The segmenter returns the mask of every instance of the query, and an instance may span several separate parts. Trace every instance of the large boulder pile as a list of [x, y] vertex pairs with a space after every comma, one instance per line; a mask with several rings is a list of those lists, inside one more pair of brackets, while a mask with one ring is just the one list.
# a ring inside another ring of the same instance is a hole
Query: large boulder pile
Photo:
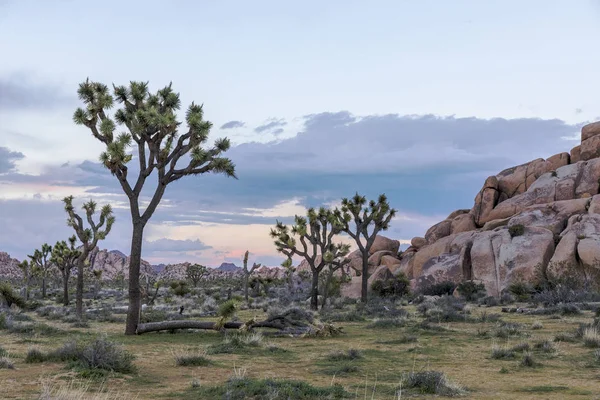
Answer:
[[403, 272], [410, 278], [413, 288], [418, 289], [445, 281], [459, 282], [467, 280], [476, 280], [485, 284], [488, 294], [497, 296], [513, 282], [526, 281], [532, 283], [544, 279], [557, 282], [566, 280], [581, 284], [594, 281], [600, 272], [600, 121], [583, 127], [580, 146], [573, 148], [570, 153], [559, 153], [545, 160], [539, 159], [508, 169], [488, 178], [475, 198], [471, 210], [457, 210], [427, 231], [424, 237], [413, 238], [410, 246], [403, 254], [394, 272]]

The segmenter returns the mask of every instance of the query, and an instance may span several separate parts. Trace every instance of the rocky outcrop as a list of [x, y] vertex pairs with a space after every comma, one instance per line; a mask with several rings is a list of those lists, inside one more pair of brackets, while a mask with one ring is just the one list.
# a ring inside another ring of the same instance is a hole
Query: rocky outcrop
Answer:
[[518, 166], [506, 169], [498, 174], [487, 178], [475, 199], [472, 209], [453, 211], [447, 218], [428, 229], [424, 238], [416, 236], [397, 262], [382, 256], [373, 265], [372, 271], [384, 279], [385, 271], [405, 274], [411, 281], [411, 287], [417, 290], [429, 285], [446, 281], [458, 282], [472, 280], [484, 283], [489, 295], [499, 296], [513, 282], [525, 281], [533, 283], [540, 280], [565, 281], [581, 284], [600, 281], [600, 121], [583, 127], [581, 134], [581, 144], [570, 151], [554, 155], [545, 160], [540, 158]]
[[4, 252], [0, 252], [0, 275], [3, 279], [14, 280], [21, 279], [23, 275], [22, 271], [18, 266], [19, 262], [17, 259], [11, 258], [9, 254]]

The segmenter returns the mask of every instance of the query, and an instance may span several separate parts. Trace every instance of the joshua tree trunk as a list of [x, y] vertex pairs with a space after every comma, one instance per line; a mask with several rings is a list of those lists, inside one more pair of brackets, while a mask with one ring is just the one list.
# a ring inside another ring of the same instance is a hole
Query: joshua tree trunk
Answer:
[[248, 289], [249, 283], [249, 278], [248, 274], [244, 274], [243, 280], [244, 290], [244, 294], [245, 300], [247, 305], [249, 305], [249, 287]]
[[87, 257], [87, 253], [84, 248], [82, 254], [77, 261], [77, 274], [76, 297], [76, 314], [80, 321], [83, 317], [83, 301], [84, 279], [84, 263], [85, 259], [83, 255], [84, 253]]
[[69, 294], [68, 287], [69, 275], [67, 275], [63, 274], [63, 302], [64, 306], [68, 306], [69, 304]]
[[330, 268], [327, 275], [324, 289], [323, 294], [323, 301], [321, 306], [321, 310], [324, 310], [326, 306], [329, 295], [329, 290], [331, 282], [334, 272], [334, 270]]
[[132, 335], [136, 334], [136, 329], [140, 319], [141, 303], [140, 276], [141, 259], [143, 236], [144, 225], [142, 221], [134, 219], [133, 224], [133, 230], [129, 269], [129, 305], [127, 317], [125, 335]]
[[369, 276], [368, 271], [368, 252], [366, 249], [362, 249], [362, 278], [361, 297], [361, 301], [366, 304], [368, 300], [368, 280]]
[[311, 300], [311, 309], [314, 310], [318, 310], [318, 290], [319, 276], [319, 272], [315, 271], [314, 270], [312, 275]]
[[46, 277], [44, 272], [44, 275], [42, 277], [42, 298], [45, 299], [46, 297]]

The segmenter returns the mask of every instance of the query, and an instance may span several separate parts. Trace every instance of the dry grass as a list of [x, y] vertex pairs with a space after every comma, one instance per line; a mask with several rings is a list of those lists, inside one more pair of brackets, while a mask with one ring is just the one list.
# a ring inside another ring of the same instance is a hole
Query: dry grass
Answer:
[[[515, 399], [532, 398], [534, 392], [543, 392], [543, 399], [571, 399], [592, 398], [597, 391], [597, 370], [586, 367], [594, 358], [582, 340], [560, 342], [560, 353], [547, 354], [542, 347], [536, 349], [533, 345], [574, 331], [580, 323], [589, 323], [592, 313], [584, 310], [583, 314], [556, 319], [520, 314], [502, 314], [502, 319], [507, 323], [529, 326], [536, 320], [542, 320], [543, 328], [536, 330], [529, 351], [540, 364], [537, 368], [524, 368], [519, 365], [524, 355], [515, 348], [524, 339], [518, 330], [508, 329], [507, 335], [493, 335], [500, 325], [496, 322], [477, 323], [451, 322], [430, 325], [441, 326], [443, 330], [420, 328], [421, 318], [411, 318], [405, 326], [389, 329], [370, 329], [366, 326], [373, 321], [337, 323], [345, 329], [343, 335], [329, 337], [305, 338], [273, 337], [268, 342], [280, 348], [285, 348], [285, 352], [270, 352], [263, 340], [256, 337], [244, 339], [249, 344], [257, 344], [256, 350], [211, 355], [209, 365], [182, 367], [174, 363], [173, 354], [195, 353], [189, 349], [207, 348], [224, 342], [224, 337], [215, 331], [164, 333], [129, 337], [123, 335], [124, 324], [103, 323], [91, 321], [89, 329], [75, 328], [61, 321], [47, 321], [30, 312], [32, 319], [61, 329], [65, 335], [26, 337], [0, 330], [0, 342], [10, 353], [15, 370], [0, 369], [0, 392], [5, 399], [39, 399], [41, 393], [54, 393], [55, 397], [41, 397], [45, 399], [178, 398], [194, 398], [190, 382], [201, 382], [202, 387], [224, 384], [234, 371], [250, 379], [288, 379], [304, 381], [319, 387], [330, 387], [332, 383], [341, 385], [356, 398], [390, 399], [396, 397], [402, 377], [409, 373], [423, 370], [438, 371], [467, 390], [466, 398], [489, 399]], [[70, 336], [87, 337], [91, 331], [104, 333], [112, 340], [123, 343], [124, 347], [136, 357], [137, 374], [125, 375], [115, 374], [80, 385], [62, 385], [55, 383], [80, 379], [75, 371], [65, 369], [65, 362], [24, 363], [28, 350], [34, 347], [46, 353], [58, 347]], [[327, 360], [327, 354], [348, 349], [360, 349], [361, 357], [351, 361], [359, 371], [335, 376], [322, 372], [334, 362]], [[514, 359], [496, 360], [489, 356], [491, 341], [498, 342], [498, 347], [517, 352]], [[241, 321], [255, 316], [257, 310], [238, 311]], [[486, 329], [495, 337], [477, 335], [477, 329]], [[410, 389], [404, 387], [401, 398], [410, 398]], [[418, 342], [399, 340], [405, 337], [417, 338]], [[492, 307], [488, 311], [499, 313], [501, 308]], [[407, 311], [416, 312], [412, 306]]]

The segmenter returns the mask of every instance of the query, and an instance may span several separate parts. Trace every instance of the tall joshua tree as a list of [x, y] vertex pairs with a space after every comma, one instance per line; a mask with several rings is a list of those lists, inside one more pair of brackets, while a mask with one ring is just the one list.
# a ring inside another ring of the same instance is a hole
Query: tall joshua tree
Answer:
[[97, 203], [91, 200], [84, 204], [83, 208], [87, 222], [90, 227], [84, 227], [83, 219], [75, 212], [73, 204], [73, 196], [68, 196], [63, 199], [65, 206], [65, 210], [68, 215], [67, 224], [73, 228], [79, 240], [82, 244], [81, 251], [76, 261], [77, 273], [76, 302], [76, 313], [80, 320], [83, 316], [84, 267], [84, 266], [91, 251], [96, 248], [98, 241], [104, 240], [109, 233], [115, 220], [111, 207], [108, 203], [102, 207], [98, 223], [94, 222], [93, 217], [96, 213]]
[[[396, 210], [390, 207], [387, 198], [384, 193], [380, 195], [377, 202], [373, 200], [369, 201], [367, 206], [367, 198], [356, 193], [351, 199], [346, 198], [342, 199], [341, 210], [337, 209], [333, 212], [342, 227], [341, 230], [348, 234], [356, 243], [362, 255], [362, 275], [361, 300], [366, 303], [368, 300], [368, 264], [369, 252], [373, 244], [378, 233], [383, 230], [387, 230], [391, 220], [396, 214]], [[372, 226], [371, 233], [368, 232]]]
[[24, 295], [25, 300], [29, 300], [29, 287], [31, 283], [31, 279], [33, 278], [34, 274], [34, 269], [30, 263], [26, 260], [23, 260], [22, 262], [18, 264], [19, 268], [21, 269], [23, 273]]
[[249, 281], [250, 277], [257, 269], [261, 267], [261, 264], [253, 263], [253, 266], [248, 270], [248, 263], [249, 251], [246, 251], [243, 260], [243, 268], [242, 272], [243, 274], [243, 279], [244, 295], [246, 303], [249, 304], [249, 297], [248, 293]]
[[76, 266], [77, 261], [80, 256], [81, 251], [76, 248], [75, 244], [77, 240], [75, 234], [68, 239], [69, 245], [64, 241], [60, 241], [56, 243], [52, 250], [51, 261], [59, 270], [61, 273], [63, 284], [63, 304], [68, 307], [69, 304], [69, 281], [72, 271]]
[[[337, 259], [349, 253], [349, 245], [339, 243], [333, 244], [333, 237], [340, 233], [342, 227], [332, 211], [322, 207], [317, 211], [313, 208], [308, 210], [307, 217], [295, 216], [295, 223], [291, 229], [277, 220], [275, 228], [271, 229], [270, 236], [275, 239], [276, 250], [290, 258], [294, 255], [302, 256], [309, 265], [312, 273], [311, 294], [311, 309], [318, 310], [318, 296], [319, 274], [328, 263], [337, 263]], [[299, 237], [300, 247], [298, 243], [294, 236]]]
[[202, 278], [208, 274], [208, 270], [206, 266], [198, 264], [191, 264], [186, 270], [186, 274], [187, 278], [191, 281], [195, 288], [198, 284]]
[[52, 266], [52, 264], [49, 259], [51, 255], [52, 251], [52, 247], [45, 242], [40, 249], [36, 249], [33, 255], [28, 255], [31, 261], [30, 263], [32, 267], [36, 269], [42, 281], [42, 298], [46, 297], [47, 282], [48, 274]]
[[[210, 172], [221, 173], [235, 178], [235, 168], [231, 160], [219, 156], [231, 147], [227, 138], [217, 140], [212, 148], [204, 149], [212, 124], [203, 119], [203, 106], [192, 103], [188, 108], [185, 117], [188, 128], [184, 133], [177, 132], [181, 124], [177, 119], [176, 112], [180, 107], [179, 94], [173, 91], [170, 84], [153, 95], [148, 91], [148, 82], [130, 82], [129, 87], [113, 85], [113, 96], [106, 85], [87, 80], [79, 86], [78, 95], [87, 107], [77, 109], [74, 114], [74, 122], [90, 129], [93, 136], [107, 146], [100, 158], [101, 162], [115, 176], [129, 200], [133, 228], [129, 269], [129, 304], [125, 334], [135, 334], [139, 322], [141, 305], [140, 278], [140, 268], [144, 228], [157, 208], [169, 184], [185, 176], [202, 174]], [[144, 211], [140, 209], [141, 194], [147, 179], [156, 171], [156, 185], [150, 201]], [[140, 169], [130, 182], [128, 165], [133, 157], [127, 151], [133, 140]], [[111, 118], [107, 113], [115, 101], [123, 105]], [[116, 124], [124, 126], [128, 131], [115, 137]], [[178, 165], [180, 161], [185, 165]]]

